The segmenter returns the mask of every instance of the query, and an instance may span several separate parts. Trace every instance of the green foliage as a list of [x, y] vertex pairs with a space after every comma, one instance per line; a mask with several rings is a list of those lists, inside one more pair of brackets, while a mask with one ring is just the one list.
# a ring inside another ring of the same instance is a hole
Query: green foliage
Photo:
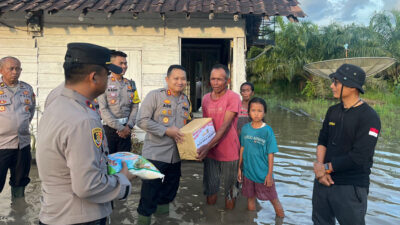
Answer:
[[[276, 84], [286, 83], [291, 85], [290, 89], [294, 90], [308, 97], [327, 97], [330, 93], [329, 86], [319, 78], [315, 78], [302, 69], [305, 64], [317, 61], [340, 58], [345, 58], [345, 52], [344, 44], [349, 44], [348, 57], [370, 57], [374, 56], [389, 57], [393, 57], [400, 60], [400, 11], [398, 11], [376, 13], [371, 19], [369, 26], [365, 26], [353, 24], [349, 25], [342, 25], [335, 23], [323, 27], [319, 27], [311, 22], [287, 23], [279, 16], [276, 20], [277, 30], [275, 34], [275, 46], [260, 57], [253, 61], [248, 62], [247, 66], [249, 77], [254, 83], [258, 82], [263, 83], [270, 88]], [[399, 76], [400, 66], [396, 65], [391, 67], [382, 74], [386, 83], [391, 83], [393, 92], [398, 86], [392, 84], [400, 81]], [[247, 54], [248, 58], [252, 58], [263, 52], [263, 49], [252, 47]], [[283, 91], [290, 88], [283, 86]], [[383, 87], [385, 90], [391, 85]], [[371, 87], [377, 86], [372, 84]], [[321, 90], [323, 88], [328, 90]]]
[[302, 94], [308, 97], [315, 97], [316, 95], [316, 89], [315, 84], [314, 86], [311, 80], [307, 80], [305, 88], [302, 90], [301, 94]]
[[312, 97], [321, 97], [326, 98], [331, 96], [330, 82], [331, 81], [320, 77], [314, 77], [311, 79], [306, 81], [306, 85], [302, 91], [301, 94], [304, 95], [309, 98]]
[[395, 86], [394, 93], [396, 97], [400, 97], [400, 84], [398, 84]]

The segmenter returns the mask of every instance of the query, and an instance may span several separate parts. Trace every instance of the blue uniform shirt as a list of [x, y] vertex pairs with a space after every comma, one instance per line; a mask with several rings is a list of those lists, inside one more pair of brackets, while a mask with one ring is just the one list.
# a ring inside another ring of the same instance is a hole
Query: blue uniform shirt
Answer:
[[264, 183], [265, 178], [268, 173], [268, 154], [278, 152], [277, 142], [276, 141], [275, 136], [271, 127], [267, 125], [263, 127], [255, 129], [251, 125], [251, 123], [248, 123], [243, 126], [240, 136], [241, 146], [244, 147], [243, 154], [243, 173], [245, 177], [257, 183]]

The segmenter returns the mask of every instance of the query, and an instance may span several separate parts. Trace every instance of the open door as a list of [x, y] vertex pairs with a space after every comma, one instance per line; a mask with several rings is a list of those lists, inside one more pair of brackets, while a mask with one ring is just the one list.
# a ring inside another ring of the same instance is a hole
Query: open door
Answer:
[[181, 43], [182, 59], [182, 65], [187, 69], [188, 82], [187, 87], [184, 92], [189, 96], [193, 106], [192, 108], [195, 113], [201, 106], [201, 99], [206, 93], [211, 92], [211, 87], [209, 82], [210, 78], [210, 71], [213, 65], [220, 63], [226, 65], [230, 68], [232, 64], [231, 49], [231, 43], [232, 39], [201, 39], [183, 38]]

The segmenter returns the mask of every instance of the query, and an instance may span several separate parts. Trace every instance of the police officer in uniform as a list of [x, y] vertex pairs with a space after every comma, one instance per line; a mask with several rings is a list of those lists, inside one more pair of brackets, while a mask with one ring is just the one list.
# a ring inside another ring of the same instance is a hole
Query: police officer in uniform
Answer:
[[0, 167], [0, 193], [2, 192], [6, 179], [7, 172], [9, 168], [11, 173], [10, 180], [11, 191], [13, 198], [23, 197], [25, 187], [30, 182], [29, 175], [31, 160], [30, 134], [29, 125], [35, 113], [35, 95], [31, 86], [23, 81], [18, 81], [22, 70], [20, 61], [14, 57], [9, 56], [0, 59], [0, 71], [1, 75], [0, 82]]
[[130, 151], [131, 147], [131, 131], [134, 127], [140, 99], [139, 99], [136, 87], [135, 82], [127, 79], [123, 77], [128, 67], [127, 66], [126, 54], [120, 51], [111, 50], [111, 62], [116, 65], [122, 68], [122, 72], [119, 74], [112, 72], [108, 79], [108, 85], [104, 94], [97, 99], [99, 104], [102, 121], [103, 119], [105, 133], [107, 137], [110, 153], [113, 153], [121, 151]]
[[190, 119], [191, 108], [190, 103], [187, 97], [183, 92], [187, 82], [185, 69], [179, 65], [171, 65], [168, 70], [166, 80], [168, 87], [154, 90], [148, 93], [141, 105], [137, 120], [137, 125], [142, 129], [147, 132], [145, 137], [142, 155], [156, 166], [165, 176], [163, 183], [161, 179], [151, 180], [142, 180], [141, 197], [138, 209], [139, 216], [138, 220], [139, 224], [150, 224], [151, 220], [151, 215], [156, 212], [161, 214], [169, 212], [169, 204], [175, 198], [179, 185], [181, 173], [181, 164], [176, 142], [183, 141], [183, 134], [179, 131]]
[[40, 121], [38, 129], [38, 137], [36, 158], [42, 188], [41, 209], [39, 217], [41, 224], [89, 224], [104, 225], [112, 210], [111, 202], [116, 199], [125, 200], [131, 191], [131, 185], [129, 181], [134, 177], [129, 173], [125, 162], [120, 173], [113, 175], [107, 175], [107, 159], [108, 149], [99, 114], [94, 105], [93, 100], [105, 91], [107, 84], [107, 76], [110, 70], [116, 73], [120, 73], [122, 69], [114, 65], [110, 62], [110, 51], [106, 48], [100, 46], [84, 43], [70, 43], [66, 52], [64, 65], [65, 77], [65, 86], [46, 108]]

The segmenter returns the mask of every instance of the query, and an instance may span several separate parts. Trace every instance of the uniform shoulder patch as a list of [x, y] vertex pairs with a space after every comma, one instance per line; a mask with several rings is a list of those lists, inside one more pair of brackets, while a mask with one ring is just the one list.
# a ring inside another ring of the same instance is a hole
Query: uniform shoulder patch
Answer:
[[101, 143], [102, 145], [103, 136], [103, 132], [102, 128], [97, 127], [92, 129], [92, 136], [94, 143], [98, 149], [99, 147], [100, 149]]

